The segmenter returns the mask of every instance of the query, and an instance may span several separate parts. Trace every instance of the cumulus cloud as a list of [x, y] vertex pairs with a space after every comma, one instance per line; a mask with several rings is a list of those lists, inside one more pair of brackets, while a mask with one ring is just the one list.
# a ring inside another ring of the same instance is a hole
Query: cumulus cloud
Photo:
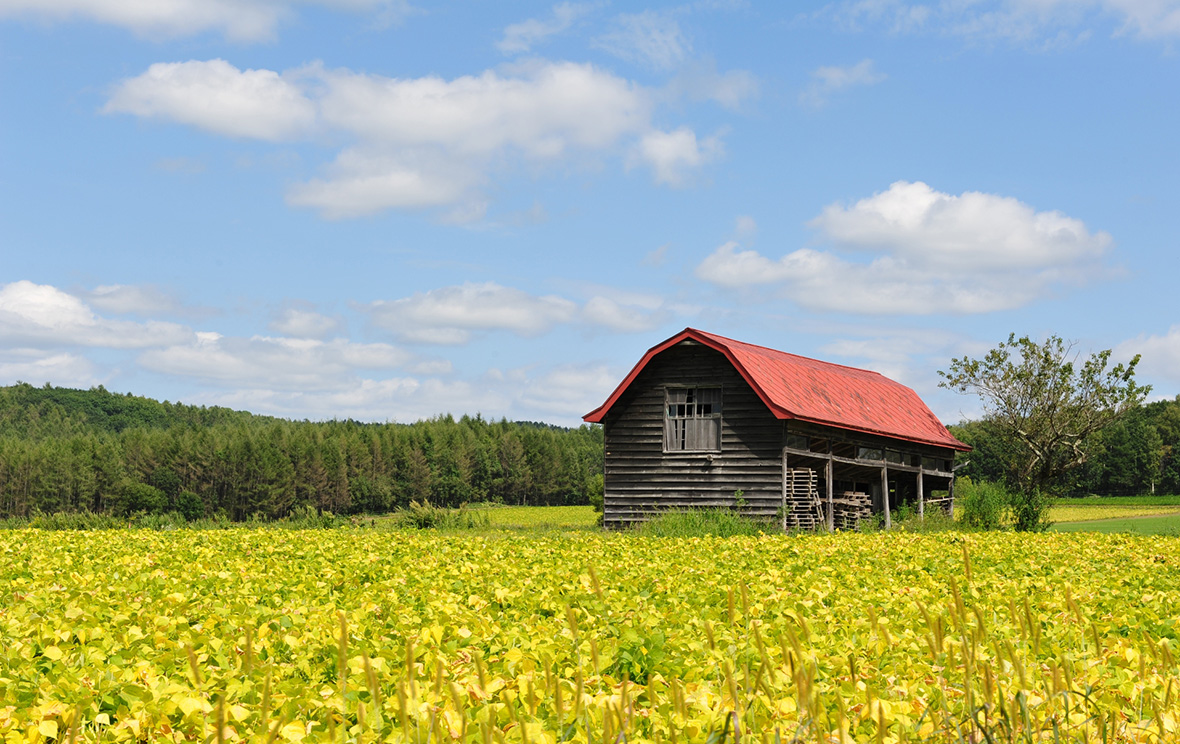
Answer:
[[27, 17], [45, 21], [86, 20], [121, 27], [144, 36], [156, 38], [185, 36], [212, 31], [221, 33], [232, 41], [255, 41], [272, 39], [280, 22], [293, 15], [298, 6], [310, 4], [350, 11], [375, 11], [385, 24], [409, 13], [411, 9], [406, 0], [153, 0], [146, 2], [129, 2], [125, 0], [0, 0], [0, 17]]
[[826, 241], [863, 260], [853, 260], [834, 252], [803, 248], [773, 260], [732, 240], [720, 246], [695, 269], [698, 278], [731, 290], [762, 285], [775, 287], [798, 304], [816, 310], [871, 314], [983, 313], [1023, 306], [1066, 284], [1079, 284], [1103, 271], [1099, 262], [1113, 241], [1106, 232], [1091, 232], [1081, 221], [1056, 212], [1039, 212], [1013, 198], [975, 192], [955, 196], [938, 192], [923, 183], [896, 182], [890, 189], [850, 205], [832, 204], [810, 223]]
[[907, 328], [894, 322], [875, 327], [859, 324], [848, 326], [835, 325], [827, 330], [832, 338], [818, 348], [825, 358], [845, 360], [856, 366], [877, 371], [890, 378], [914, 387], [935, 388], [938, 380], [935, 370], [955, 356], [987, 354], [988, 345], [946, 330], [922, 328]]
[[634, 158], [647, 163], [652, 167], [656, 181], [671, 186], [681, 186], [685, 184], [689, 173], [722, 154], [723, 147], [719, 137], [713, 136], [700, 141], [691, 129], [684, 127], [669, 132], [654, 130], [643, 136], [638, 144]]
[[1055, 211], [1038, 211], [1014, 198], [971, 191], [957, 196], [936, 191], [925, 183], [898, 181], [887, 190], [848, 206], [832, 203], [808, 225], [821, 231], [827, 238], [844, 247], [874, 252], [887, 250], [900, 257], [951, 267], [972, 269], [1037, 268], [1095, 259], [1103, 254], [1113, 242], [1106, 232], [1091, 233], [1082, 221]]
[[97, 315], [81, 298], [49, 285], [38, 285], [26, 279], [0, 286], [0, 341], [16, 345], [40, 348], [70, 346], [120, 348], [138, 348], [177, 342], [191, 337], [191, 332], [180, 325], [157, 321], [137, 322], [114, 320]]
[[322, 339], [328, 336], [342, 331], [344, 324], [340, 318], [326, 316], [308, 307], [286, 307], [279, 312], [269, 325], [271, 330], [286, 336], [297, 338]]
[[629, 333], [649, 331], [666, 322], [670, 315], [659, 298], [654, 298], [650, 301], [620, 297], [595, 296], [588, 300], [582, 309], [582, 317], [585, 322], [617, 332]]
[[226, 337], [214, 332], [199, 332], [193, 342], [146, 350], [139, 357], [140, 365], [152, 371], [242, 387], [290, 390], [331, 390], [354, 375], [356, 370], [386, 370], [402, 368], [414, 358], [409, 352], [387, 344], [361, 344], [342, 339], [327, 341], [281, 337]]
[[199, 398], [204, 403], [287, 417], [320, 419], [347, 418], [369, 421], [412, 421], [447, 413], [456, 415], [481, 413], [490, 420], [504, 416], [515, 419], [542, 420], [573, 426], [580, 425], [582, 415], [600, 404], [618, 382], [624, 372], [597, 365], [575, 367], [563, 365], [543, 368], [520, 368], [503, 371], [494, 369], [467, 379], [451, 379], [423, 374], [398, 375], [385, 378], [349, 377], [338, 380], [335, 385], [318, 389], [287, 389], [262, 386], [205, 391]]
[[[134, 322], [106, 318], [82, 297], [95, 297], [110, 312], [143, 314], [170, 306], [168, 296], [125, 284], [71, 292], [22, 280], [0, 287], [0, 385], [21, 381], [80, 387], [117, 384], [131, 374], [140, 393], [146, 380], [161, 386], [165, 397], [297, 418], [354, 418], [367, 421], [412, 420], [447, 412], [548, 420], [576, 426], [582, 413], [598, 404], [619, 376], [600, 367], [531, 366], [506, 373], [496, 370], [457, 375], [449, 358], [416, 353], [389, 343], [365, 343], [338, 336], [346, 330], [341, 319], [319, 313], [311, 303], [292, 301], [270, 319], [271, 335], [237, 336], [152, 321]], [[408, 338], [438, 343], [498, 330], [531, 337], [558, 325], [623, 333], [649, 329], [677, 310], [658, 296], [603, 287], [584, 287], [584, 304], [553, 295], [537, 296], [492, 283], [449, 287], [359, 309], [368, 313], [376, 326]]]
[[181, 310], [181, 306], [174, 296], [158, 287], [147, 285], [115, 285], [100, 285], [91, 290], [83, 290], [79, 292], [80, 297], [99, 310], [119, 314], [131, 314], [146, 316], [176, 313]]
[[1142, 377], [1165, 380], [1173, 384], [1180, 384], [1180, 325], [1174, 325], [1164, 335], [1142, 335], [1118, 344], [1111, 354], [1117, 359], [1125, 361], [1137, 354], [1142, 355], [1138, 370]]
[[669, 304], [656, 295], [616, 290], [604, 287], [584, 287], [589, 298], [583, 304], [557, 295], [534, 295], [518, 289], [487, 282], [450, 286], [419, 293], [400, 299], [374, 302], [359, 308], [367, 313], [373, 325], [406, 342], [440, 345], [456, 345], [468, 343], [478, 333], [504, 331], [525, 337], [541, 335], [560, 325], [568, 324], [623, 333], [648, 331], [664, 323], [674, 314], [690, 314], [694, 309]]
[[530, 19], [506, 26], [503, 36], [496, 46], [504, 54], [516, 54], [530, 51], [534, 45], [551, 36], [559, 34], [567, 30], [580, 18], [590, 11], [594, 5], [587, 3], [563, 2], [553, 6], [550, 17], [545, 19]]
[[554, 295], [534, 296], [520, 290], [489, 283], [472, 283], [432, 290], [397, 300], [374, 302], [366, 308], [374, 325], [405, 341], [434, 344], [461, 344], [469, 341], [474, 331], [504, 330], [523, 336], [534, 336], [546, 332], [555, 325], [570, 321], [577, 311], [576, 303]]
[[167, 119], [230, 137], [280, 141], [298, 138], [312, 129], [316, 117], [315, 106], [293, 82], [270, 70], [240, 70], [222, 59], [154, 64], [141, 75], [127, 79], [118, 84], [102, 110], [106, 113], [126, 113], [145, 118]]
[[1142, 38], [1163, 38], [1180, 36], [1180, 5], [1173, 0], [987, 0], [967, 3], [942, 0], [927, 2], [912, 2], [908, 0], [847, 0], [826, 5], [818, 14], [848, 28], [881, 27], [900, 33], [926, 31], [980, 39], [1002, 39], [1020, 43], [1049, 44], [1083, 41], [1098, 27], [1114, 21], [1114, 34], [1133, 34]]
[[865, 59], [855, 65], [842, 67], [838, 66], [819, 67], [811, 73], [811, 83], [800, 95], [800, 103], [813, 108], [822, 108], [832, 95], [850, 88], [874, 85], [885, 80], [887, 76], [875, 70], [875, 63], [870, 59]]
[[206, 392], [200, 396], [202, 403], [291, 418], [330, 419], [349, 418], [362, 421], [387, 421], [410, 422], [446, 413], [459, 414], [481, 412], [490, 417], [506, 414], [511, 410], [511, 400], [500, 393], [467, 381], [417, 377], [410, 375], [379, 379], [353, 378], [342, 381], [331, 389], [315, 390], [251, 388]]
[[99, 384], [94, 364], [84, 357], [70, 352], [48, 352], [38, 349], [18, 349], [0, 349], [0, 384], [9, 384], [21, 381], [36, 384], [48, 382], [63, 386], [87, 388]]
[[521, 385], [520, 404], [539, 413], [546, 418], [557, 417], [576, 420], [602, 403], [622, 378], [622, 374], [603, 365], [588, 366], [560, 366], [547, 371], [536, 377], [525, 379]]
[[174, 121], [225, 136], [276, 142], [309, 137], [314, 133], [337, 134], [349, 142], [322, 176], [293, 186], [287, 195], [290, 204], [319, 209], [329, 218], [352, 217], [394, 208], [452, 207], [465, 214], [485, 202], [479, 192], [493, 171], [523, 160], [531, 168], [580, 157], [594, 157], [626, 150], [622, 145], [634, 143], [661, 183], [680, 184], [686, 172], [711, 160], [721, 149], [717, 135], [701, 140], [686, 126], [667, 133], [652, 128], [651, 119], [657, 96], [633, 82], [587, 64], [535, 61], [449, 80], [433, 76], [403, 79], [311, 66], [283, 73], [267, 70], [241, 70], [220, 60], [153, 64], [145, 73], [118, 83], [103, 111]]

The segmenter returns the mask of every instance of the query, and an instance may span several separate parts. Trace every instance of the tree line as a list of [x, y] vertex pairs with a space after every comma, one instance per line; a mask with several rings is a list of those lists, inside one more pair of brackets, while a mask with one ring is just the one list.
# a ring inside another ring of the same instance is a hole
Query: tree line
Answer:
[[38, 512], [87, 511], [112, 514], [177, 511], [188, 518], [225, 515], [234, 520], [281, 517], [308, 508], [340, 514], [382, 513], [421, 501], [449, 507], [482, 500], [521, 504], [586, 504], [591, 493], [600, 492], [604, 444], [600, 427], [563, 428], [529, 422], [490, 421], [479, 417], [446, 415], [410, 424], [375, 424], [352, 421], [290, 421], [222, 408], [190, 406], [113, 393], [101, 387], [81, 390], [22, 384], [0, 388], [0, 516], [26, 516]]

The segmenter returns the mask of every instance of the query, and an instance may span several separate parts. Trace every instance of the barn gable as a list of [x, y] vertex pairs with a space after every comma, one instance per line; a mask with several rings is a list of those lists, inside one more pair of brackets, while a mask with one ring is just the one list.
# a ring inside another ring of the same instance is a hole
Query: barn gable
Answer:
[[689, 328], [650, 349], [604, 404], [584, 417], [587, 422], [601, 422], [620, 395], [651, 360], [664, 351], [689, 339], [721, 352], [758, 395], [771, 413], [778, 419], [794, 419], [915, 442], [949, 447], [963, 452], [971, 449], [951, 435], [912, 389], [874, 372], [821, 361], [737, 341]]

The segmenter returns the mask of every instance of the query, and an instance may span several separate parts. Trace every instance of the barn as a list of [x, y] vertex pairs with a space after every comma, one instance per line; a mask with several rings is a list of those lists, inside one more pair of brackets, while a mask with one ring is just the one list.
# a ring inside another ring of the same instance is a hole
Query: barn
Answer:
[[584, 421], [603, 424], [605, 441], [604, 524], [611, 528], [626, 527], [669, 508], [730, 507], [752, 518], [780, 520], [783, 529], [850, 528], [877, 514], [888, 528], [897, 509], [907, 507], [922, 515], [928, 507], [953, 511], [953, 459], [971, 448], [953, 437], [913, 390], [872, 371], [824, 362], [688, 328], [650, 349], [600, 407], [584, 416]]

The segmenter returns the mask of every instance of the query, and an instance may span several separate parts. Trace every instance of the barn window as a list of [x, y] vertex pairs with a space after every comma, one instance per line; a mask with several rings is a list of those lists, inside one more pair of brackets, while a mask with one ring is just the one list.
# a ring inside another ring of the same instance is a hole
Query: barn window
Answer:
[[664, 451], [721, 451], [721, 388], [709, 388], [666, 388]]

